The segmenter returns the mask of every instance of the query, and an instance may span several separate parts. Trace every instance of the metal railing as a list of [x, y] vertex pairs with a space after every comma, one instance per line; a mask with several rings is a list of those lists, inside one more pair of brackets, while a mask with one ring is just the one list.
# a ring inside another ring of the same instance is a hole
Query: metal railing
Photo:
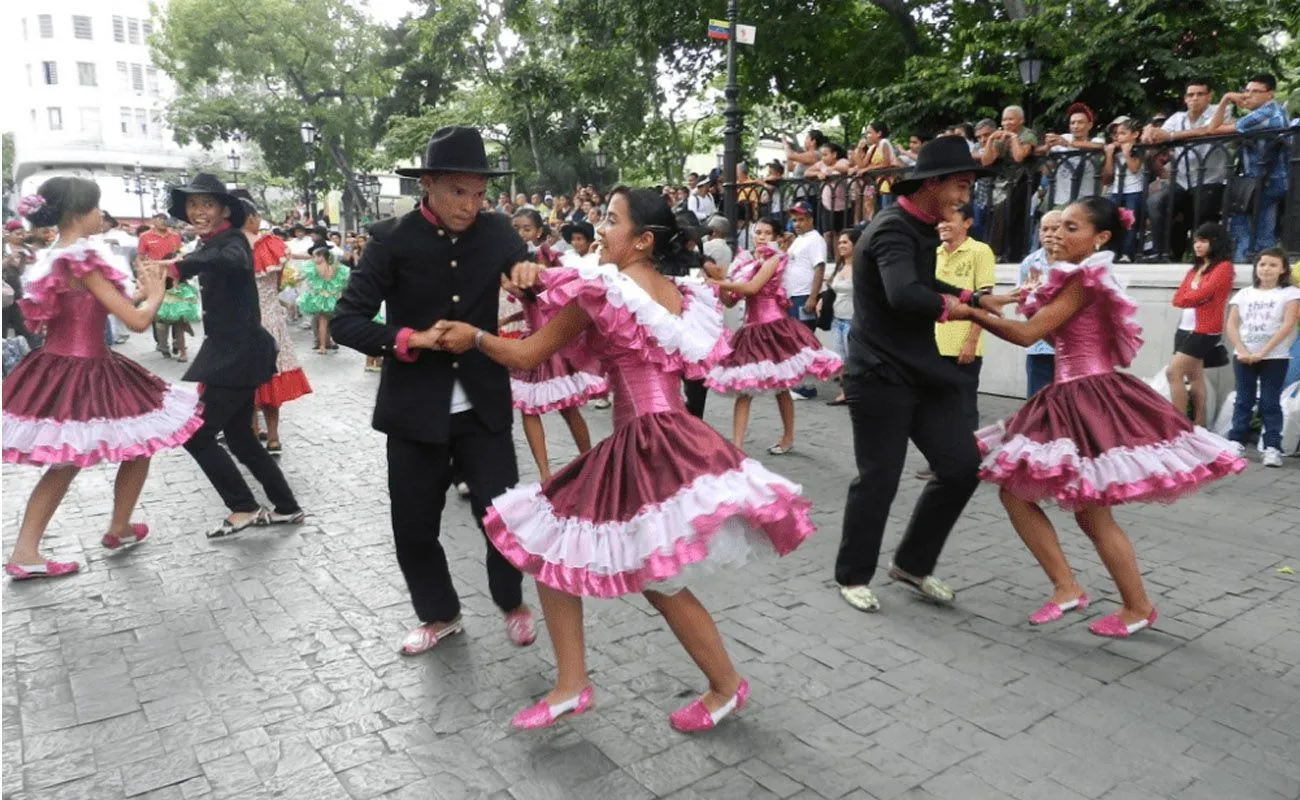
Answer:
[[[1248, 172], [1267, 176], [1279, 160], [1288, 166], [1283, 186], [1265, 185], [1256, 190], [1253, 213], [1241, 215], [1253, 245], [1258, 239], [1262, 205], [1277, 204], [1276, 241], [1291, 253], [1300, 253], [1300, 128], [1295, 127], [1244, 134], [1204, 137], [1184, 143], [1134, 146], [1132, 153], [1141, 164], [1132, 172], [1117, 150], [1109, 180], [1103, 180], [1105, 153], [1099, 150], [1061, 150], [1031, 157], [1021, 164], [1002, 164], [997, 176], [978, 181], [971, 200], [975, 210], [974, 236], [990, 243], [1002, 261], [1017, 262], [1037, 246], [1037, 223], [1042, 214], [1079, 198], [1101, 194], [1129, 207], [1137, 220], [1120, 255], [1162, 261], [1190, 258], [1190, 234], [1202, 221], [1229, 221], [1223, 210], [1230, 197], [1239, 192]], [[813, 206], [816, 229], [826, 233], [863, 224], [892, 199], [890, 183], [910, 173], [908, 168], [890, 167], [827, 179], [804, 178], [740, 184], [737, 188], [738, 219], [749, 220], [774, 215], [784, 219], [794, 202], [805, 199]]]

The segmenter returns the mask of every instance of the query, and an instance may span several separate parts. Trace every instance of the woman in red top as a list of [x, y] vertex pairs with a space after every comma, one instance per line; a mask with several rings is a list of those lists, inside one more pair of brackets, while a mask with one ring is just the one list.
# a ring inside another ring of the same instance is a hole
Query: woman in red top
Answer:
[[1192, 403], [1192, 419], [1195, 425], [1204, 425], [1206, 416], [1204, 367], [1221, 367], [1227, 364], [1227, 354], [1220, 341], [1223, 332], [1226, 306], [1232, 291], [1235, 273], [1231, 260], [1232, 240], [1226, 229], [1218, 223], [1205, 223], [1197, 229], [1194, 239], [1195, 262], [1172, 299], [1172, 306], [1185, 309], [1175, 340], [1175, 351], [1166, 372], [1170, 387], [1171, 402], [1181, 411], [1186, 412], [1189, 392], [1183, 381], [1189, 384]]

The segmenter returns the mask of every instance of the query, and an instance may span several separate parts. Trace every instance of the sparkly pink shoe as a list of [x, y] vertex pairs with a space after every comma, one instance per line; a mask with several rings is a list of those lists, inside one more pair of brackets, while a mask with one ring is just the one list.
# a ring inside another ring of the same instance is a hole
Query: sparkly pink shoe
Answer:
[[519, 608], [505, 615], [505, 623], [508, 637], [515, 646], [526, 646], [532, 644], [536, 638], [536, 631], [531, 610], [526, 606], [520, 606]]
[[464, 630], [461, 619], [459, 616], [439, 630], [435, 630], [432, 624], [424, 624], [412, 630], [405, 638], [399, 651], [402, 655], [409, 656], [419, 655], [431, 649], [443, 640]]
[[1073, 599], [1060, 604], [1049, 602], [1045, 603], [1036, 611], [1029, 615], [1028, 620], [1031, 625], [1041, 625], [1059, 620], [1065, 612], [1077, 610], [1082, 611], [1086, 609], [1090, 602], [1090, 596], [1085, 592]]
[[710, 712], [703, 703], [701, 699], [697, 699], [670, 715], [669, 720], [672, 727], [681, 733], [695, 733], [712, 729], [723, 719], [733, 712], [741, 710], [746, 703], [749, 689], [747, 681], [742, 679], [735, 694], [726, 704], [716, 711]]
[[4, 570], [14, 581], [21, 581], [46, 578], [53, 578], [67, 576], [78, 572], [80, 568], [79, 564], [75, 562], [60, 562], [46, 559], [42, 564], [32, 565], [20, 565], [12, 562], [6, 563]]
[[1097, 620], [1089, 626], [1089, 631], [1095, 635], [1110, 638], [1126, 638], [1139, 631], [1152, 625], [1158, 616], [1154, 608], [1146, 618], [1131, 624], [1125, 624], [1120, 619], [1118, 613], [1108, 615]]
[[148, 526], [142, 523], [130, 523], [132, 534], [126, 537], [120, 537], [112, 533], [105, 534], [101, 540], [101, 545], [112, 552], [127, 546], [133, 546], [143, 541], [147, 536], [149, 532]]
[[542, 700], [516, 713], [510, 722], [513, 728], [521, 730], [531, 730], [549, 727], [556, 723], [560, 717], [566, 714], [578, 715], [590, 710], [593, 704], [593, 689], [589, 686], [576, 696], [557, 704], [551, 705]]

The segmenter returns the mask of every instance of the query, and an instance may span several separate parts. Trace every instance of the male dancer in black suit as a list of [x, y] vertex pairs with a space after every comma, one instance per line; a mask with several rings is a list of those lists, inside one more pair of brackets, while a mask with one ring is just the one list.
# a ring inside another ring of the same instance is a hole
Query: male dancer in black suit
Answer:
[[962, 411], [960, 386], [971, 379], [938, 354], [934, 330], [935, 322], [970, 318], [968, 303], [980, 303], [986, 293], [970, 293], [936, 280], [937, 221], [953, 208], [968, 203], [973, 181], [987, 172], [972, 160], [964, 138], [940, 137], [922, 147], [913, 175], [893, 185], [898, 202], [878, 213], [854, 249], [854, 311], [844, 383], [851, 419], [858, 476], [850, 483], [835, 574], [844, 601], [861, 611], [878, 611], [879, 603], [871, 588], [888, 516], [902, 472], [910, 438], [930, 463], [935, 478], [924, 488], [888, 573], [934, 600], [946, 603], [953, 599], [952, 589], [931, 575], [947, 537], [977, 487], [978, 449]]
[[[425, 195], [415, 211], [371, 226], [369, 242], [337, 306], [331, 328], [337, 342], [371, 356], [385, 356], [372, 425], [387, 435], [388, 481], [396, 553], [420, 623], [403, 641], [400, 652], [409, 655], [425, 652], [462, 628], [460, 603], [439, 538], [441, 517], [453, 473], [453, 459], [469, 488], [473, 514], [481, 521], [488, 502], [519, 481], [513, 441], [509, 372], [475, 350], [459, 355], [436, 349], [438, 335], [432, 325], [442, 319], [461, 320], [493, 333], [497, 330], [498, 299], [502, 281], [517, 263], [530, 261], [527, 247], [504, 215], [480, 211], [489, 176], [504, 174], [489, 167], [480, 133], [473, 128], [447, 127], [432, 135], [421, 168], [397, 170], [399, 174], [418, 178]], [[487, 571], [491, 597], [504, 614], [508, 636], [515, 645], [528, 645], [536, 638], [532, 615], [522, 598], [522, 575], [487, 543]], [[386, 304], [386, 323], [373, 322], [382, 302]]]
[[[276, 342], [262, 326], [250, 245], [241, 228], [247, 209], [215, 176], [199, 173], [188, 186], [173, 188], [170, 214], [193, 225], [202, 242], [198, 250], [170, 265], [172, 277], [183, 281], [199, 275], [203, 310], [204, 341], [183, 380], [201, 382], [204, 424], [184, 446], [219, 493], [231, 514], [216, 528], [207, 533], [209, 538], [225, 537], [256, 525], [300, 523], [306, 518], [276, 461], [259, 442], [252, 430], [255, 390], [275, 372]], [[219, 432], [224, 433], [227, 447], [263, 486], [274, 509], [262, 510], [228, 453], [215, 440]]]

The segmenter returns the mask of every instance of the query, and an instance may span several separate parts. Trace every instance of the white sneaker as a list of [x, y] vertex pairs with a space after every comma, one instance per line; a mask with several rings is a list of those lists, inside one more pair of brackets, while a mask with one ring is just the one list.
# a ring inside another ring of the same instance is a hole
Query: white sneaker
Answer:
[[1281, 451], [1277, 448], [1270, 447], [1265, 449], [1262, 459], [1263, 466], [1268, 467], [1279, 468], [1283, 466], [1283, 459]]
[[1234, 441], [1229, 441], [1229, 450], [1234, 456], [1239, 458], [1244, 457], [1245, 451], [1245, 447], [1242, 443]]

